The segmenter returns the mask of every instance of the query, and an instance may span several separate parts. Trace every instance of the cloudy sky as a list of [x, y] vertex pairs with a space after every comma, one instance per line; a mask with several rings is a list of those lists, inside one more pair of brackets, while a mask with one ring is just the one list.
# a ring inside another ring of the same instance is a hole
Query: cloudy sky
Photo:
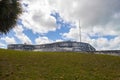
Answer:
[[24, 43], [31, 44], [37, 44], [50, 43], [54, 42], [71, 40], [72, 41], [79, 41], [79, 34], [78, 36], [79, 30], [79, 19], [82, 30], [82, 42], [90, 43], [93, 46], [98, 50], [113, 49], [111, 50], [120, 49], [120, 4], [120, 0], [20, 0], [23, 9], [23, 13], [18, 20], [16, 27], [10, 31], [7, 35], [3, 35], [0, 40], [0, 47], [2, 48], [6, 48], [8, 44], [20, 44]]

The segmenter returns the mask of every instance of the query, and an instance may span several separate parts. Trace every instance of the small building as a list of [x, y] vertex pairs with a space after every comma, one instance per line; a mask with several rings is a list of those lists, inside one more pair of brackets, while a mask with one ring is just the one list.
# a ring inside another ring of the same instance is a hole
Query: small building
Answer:
[[96, 51], [96, 49], [89, 44], [87, 43], [72, 41], [65, 41], [61, 42], [58, 42], [46, 44], [35, 45], [23, 44], [10, 44], [8, 45], [8, 49], [19, 50], [34, 51], [74, 51], [72, 52], [76, 51], [75, 52], [79, 51], [77, 52], [82, 51], [86, 52], [89, 51]]

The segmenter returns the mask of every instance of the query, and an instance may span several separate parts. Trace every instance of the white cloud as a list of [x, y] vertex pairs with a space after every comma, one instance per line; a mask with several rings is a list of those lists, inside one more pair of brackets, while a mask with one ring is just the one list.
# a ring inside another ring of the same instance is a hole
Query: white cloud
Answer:
[[120, 19], [120, 12], [115, 14], [114, 13], [113, 18], [118, 19]]
[[99, 49], [102, 50], [109, 49], [110, 48], [109, 44], [109, 40], [108, 42], [107, 38], [100, 38], [96, 39], [93, 43], [93, 44], [96, 48], [97, 46], [98, 51]]
[[47, 33], [49, 31], [55, 31], [56, 29], [55, 21], [54, 17], [53, 17], [49, 14], [51, 14], [51, 8], [47, 0], [42, 1], [44, 0], [35, 0], [37, 1], [31, 0], [25, 0], [27, 1], [23, 1], [22, 3], [26, 3], [30, 5], [26, 8], [25, 6], [24, 9], [28, 11], [26, 13], [25, 11], [21, 17], [23, 25], [27, 28], [30, 29], [35, 33]]
[[54, 42], [62, 42], [64, 40], [61, 39], [59, 39]]
[[[119, 40], [120, 38], [118, 35], [120, 34], [120, 10], [119, 5], [120, 7], [120, 1], [118, 0], [78, 0], [38, 0], [22, 0], [22, 3], [27, 3], [30, 5], [26, 8], [25, 6], [24, 9], [28, 11], [24, 13], [21, 17], [23, 25], [28, 29], [30, 29], [35, 33], [46, 33], [50, 31], [55, 31], [57, 28], [55, 24], [55, 20], [51, 15], [50, 17], [51, 11], [55, 11], [59, 13], [63, 19], [64, 19], [67, 21], [71, 21], [75, 22], [79, 20], [79, 18], [81, 23], [82, 29], [82, 41], [90, 43], [95, 47], [98, 49], [120, 49], [120, 47], [117, 45], [120, 43]], [[76, 25], [77, 27], [71, 28], [68, 33], [62, 33], [62, 36], [66, 39], [72, 39], [78, 41], [79, 39], [78, 32], [78, 23], [76, 23]], [[40, 37], [35, 40], [36, 43], [43, 43], [52, 42], [52, 40], [50, 40], [46, 37]], [[111, 40], [106, 39], [108, 38], [103, 38], [101, 37], [106, 35], [117, 35], [118, 37], [115, 38]], [[88, 36], [97, 36], [100, 38], [96, 39], [92, 39]], [[23, 37], [19, 36], [22, 38], [18, 38], [22, 40]], [[30, 42], [29, 38], [25, 37], [29, 40], [27, 41]], [[25, 36], [25, 34], [21, 35], [24, 36]], [[22, 32], [18, 33], [21, 34], [21, 33]], [[18, 34], [17, 31], [16, 33]], [[24, 40], [23, 41], [24, 43]]]
[[[63, 16], [65, 16], [63, 17], [68, 19], [66, 20], [76, 20], [81, 19], [81, 22], [85, 24], [91, 25], [107, 23], [110, 19], [111, 21], [111, 16], [114, 15], [114, 14], [119, 12], [120, 10], [119, 8], [120, 4], [119, 0], [115, 0], [111, 1], [107, 0], [90, 0], [92, 1], [86, 0], [64, 0], [66, 1], [59, 0], [55, 1], [51, 0], [49, 0], [49, 2], [54, 8], [55, 9], [59, 11], [62, 15]], [[70, 5], [66, 5], [66, 3], [68, 4]]]
[[40, 44], [51, 43], [54, 41], [52, 40], [50, 40], [46, 37], [39, 37], [35, 39], [36, 44]]
[[[82, 41], [91, 43], [92, 45], [98, 49], [120, 49], [120, 47], [118, 45], [119, 41], [119, 37], [114, 38], [113, 40], [109, 40], [106, 38], [102, 38], [102, 36], [111, 35], [111, 36], [116, 35], [118, 36], [120, 33], [120, 10], [119, 5], [120, 7], [120, 1], [118, 0], [111, 0], [113, 1], [107, 0], [64, 0], [66, 1], [59, 0], [55, 1], [51, 0], [49, 0], [50, 4], [54, 7], [54, 9], [60, 13], [65, 20], [71, 21], [75, 21], [75, 22], [79, 20], [80, 19], [82, 30]], [[70, 29], [69, 32], [65, 33], [62, 34], [64, 38], [71, 39], [78, 41], [79, 39], [78, 33], [78, 23], [76, 23], [76, 25], [77, 27], [73, 28]], [[88, 36], [97, 36], [100, 38], [96, 39], [92, 39]], [[68, 4], [70, 5], [66, 5], [66, 3]]]
[[114, 38], [110, 40], [109, 40], [106, 38], [99, 38], [93, 41], [92, 42], [91, 44], [97, 48], [99, 50], [107, 50], [105, 49], [109, 50], [107, 49], [112, 50], [119, 50], [120, 48], [120, 44], [119, 46], [120, 42], [120, 36], [118, 36]]
[[1, 43], [0, 42], [0, 46], [5, 46], [5, 44]]
[[4, 37], [6, 38], [1, 38], [2, 41], [3, 39], [6, 43], [7, 44], [16, 44], [16, 42], [14, 37]]
[[68, 33], [64, 33], [62, 34], [64, 39], [68, 39], [66, 38], [76, 40], [78, 41], [79, 39], [78, 35], [79, 36], [78, 32], [78, 28], [71, 28], [69, 32]]
[[120, 49], [120, 44], [119, 46], [120, 42], [120, 36], [115, 37], [114, 39], [110, 40], [109, 45], [110, 43], [110, 48], [113, 49]]
[[17, 26], [13, 29], [15, 33], [15, 37], [19, 39], [22, 43], [26, 43], [31, 44], [32, 42], [29, 38], [28, 36], [23, 33], [24, 30], [22, 26], [20, 25]]
[[[90, 35], [86, 32], [83, 30], [82, 33], [82, 37], [81, 35], [82, 41], [83, 42], [89, 43], [93, 46], [98, 50], [109, 50], [107, 49], [111, 50], [109, 49], [115, 50], [116, 49], [120, 49], [120, 44], [119, 46], [120, 42], [120, 36], [118, 36], [112, 39], [108, 40], [107, 37], [102, 38], [104, 37], [103, 36], [97, 35], [98, 38], [94, 39], [95, 38], [90, 38], [90, 36], [96, 36], [94, 35]], [[64, 33], [62, 34], [64, 39], [73, 39], [71, 40], [79, 41], [79, 39], [78, 28], [71, 28], [69, 32], [68, 33]]]
[[5, 48], [5, 44], [1, 43], [0, 44], [0, 48]]
[[[91, 34], [91, 30], [92, 32], [95, 27], [96, 31], [94, 33], [94, 34], [98, 33], [104, 35], [110, 34], [115, 35], [120, 33], [120, 20], [119, 13], [120, 15], [120, 10], [119, 5], [120, 7], [120, 1], [118, 0], [111, 0], [113, 1], [107, 0], [89, 0], [91, 1], [87, 0], [68, 0], [62, 1], [64, 0], [60, 0], [52, 1], [54, 0], [49, 0], [49, 4], [51, 4], [53, 8], [54, 9], [60, 13], [65, 20], [72, 21], [78, 21], [80, 18], [81, 24], [84, 30], [88, 31], [89, 30]], [[70, 5], [66, 5], [66, 3], [68, 4]], [[99, 32], [97, 32], [98, 29]], [[108, 30], [109, 32], [109, 33], [107, 32]], [[117, 28], [117, 32], [116, 30]]]

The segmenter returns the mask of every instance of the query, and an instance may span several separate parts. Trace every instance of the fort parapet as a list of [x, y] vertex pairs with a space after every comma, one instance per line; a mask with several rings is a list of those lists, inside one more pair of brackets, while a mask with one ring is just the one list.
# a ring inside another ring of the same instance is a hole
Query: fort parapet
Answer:
[[64, 41], [62, 42], [58, 42], [46, 44], [35, 45], [23, 44], [9, 44], [7, 47], [9, 48], [7, 49], [20, 50], [35, 51], [85, 51], [83, 52], [92, 51], [96, 51], [96, 49], [89, 44], [87, 43], [72, 41]]

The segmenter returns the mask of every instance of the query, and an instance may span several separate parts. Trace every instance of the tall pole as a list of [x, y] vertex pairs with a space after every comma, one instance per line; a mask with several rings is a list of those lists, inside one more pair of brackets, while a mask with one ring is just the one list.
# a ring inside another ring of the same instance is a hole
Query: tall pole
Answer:
[[79, 21], [79, 40], [81, 43], [81, 31], [80, 20]]

